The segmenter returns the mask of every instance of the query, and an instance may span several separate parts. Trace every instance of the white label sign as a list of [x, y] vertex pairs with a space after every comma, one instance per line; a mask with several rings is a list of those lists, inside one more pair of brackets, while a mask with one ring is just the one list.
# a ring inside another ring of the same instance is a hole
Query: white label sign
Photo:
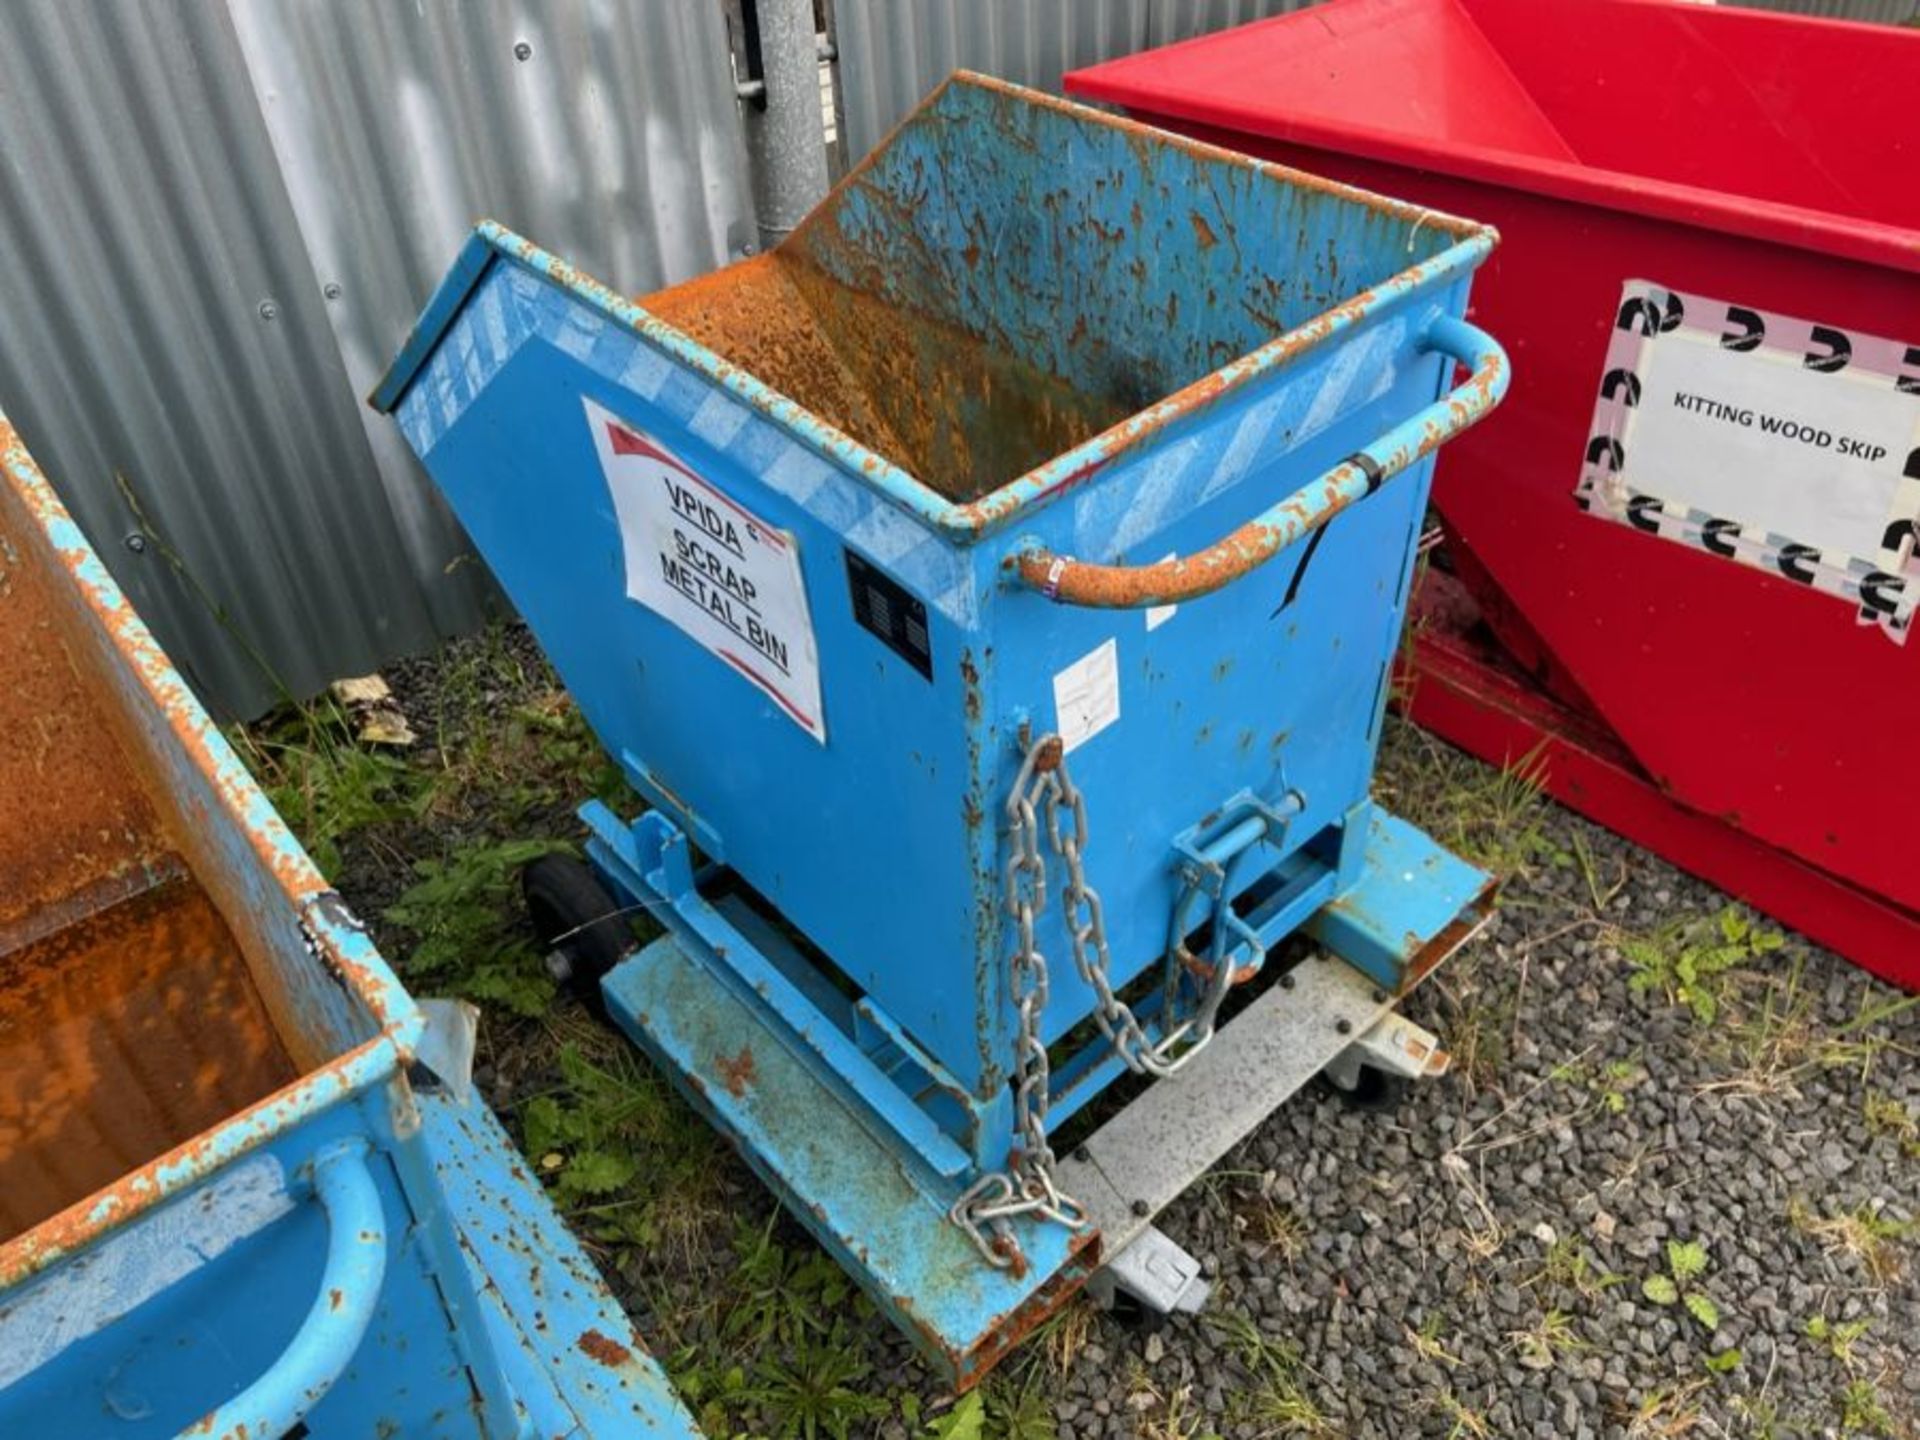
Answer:
[[1053, 682], [1058, 728], [1065, 750], [1071, 751], [1119, 719], [1120, 707], [1117, 640], [1111, 639], [1055, 674]]
[[1724, 349], [1715, 335], [1683, 328], [1647, 347], [1640, 374], [1642, 393], [1626, 437], [1630, 463], [1626, 471], [1634, 488], [1814, 546], [1865, 558], [1877, 555], [1920, 417], [1920, 401], [1896, 390], [1884, 377], [1858, 372], [1824, 375], [1806, 370], [1800, 356], [1765, 348], [1746, 353]]
[[1920, 346], [1631, 281], [1615, 315], [1577, 494], [1592, 513], [1851, 601], [1860, 621], [1904, 643], [1920, 594], [1920, 366]]
[[790, 719], [818, 741], [826, 741], [817, 654], [797, 548], [791, 535], [770, 525], [694, 473], [656, 439], [590, 401], [583, 402], [620, 525], [629, 597], [665, 618], [770, 696]]

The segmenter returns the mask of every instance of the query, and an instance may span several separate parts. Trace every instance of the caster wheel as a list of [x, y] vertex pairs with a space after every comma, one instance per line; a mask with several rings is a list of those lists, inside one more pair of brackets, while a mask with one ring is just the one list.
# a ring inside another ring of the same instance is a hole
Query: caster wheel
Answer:
[[520, 872], [524, 900], [536, 934], [547, 955], [548, 969], [557, 983], [571, 993], [590, 1000], [598, 996], [600, 979], [638, 946], [620, 905], [584, 861], [555, 853], [532, 861]]
[[1408, 1078], [1370, 1065], [1360, 1065], [1354, 1084], [1350, 1087], [1341, 1085], [1328, 1074], [1322, 1075], [1326, 1088], [1352, 1109], [1370, 1113], [1395, 1110], [1406, 1097], [1410, 1084]]
[[1145, 1304], [1123, 1291], [1117, 1291], [1107, 1313], [1116, 1325], [1127, 1332], [1144, 1336], [1157, 1333], [1165, 1329], [1169, 1319], [1168, 1315]]

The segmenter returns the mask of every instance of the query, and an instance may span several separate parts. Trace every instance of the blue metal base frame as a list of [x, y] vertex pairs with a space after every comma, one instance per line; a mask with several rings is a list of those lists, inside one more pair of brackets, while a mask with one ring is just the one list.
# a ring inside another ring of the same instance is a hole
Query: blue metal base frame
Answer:
[[519, 1436], [598, 1437], [660, 1437], [664, 1440], [698, 1440], [700, 1433], [656, 1362], [647, 1354], [624, 1312], [544, 1194], [499, 1122], [477, 1098], [462, 1106], [444, 1093], [420, 1093], [423, 1136], [466, 1262], [480, 1294], [481, 1317], [514, 1399]]
[[[686, 837], [656, 811], [628, 824], [595, 803], [581, 811], [593, 834], [588, 853], [613, 890], [662, 918], [670, 932], [606, 975], [602, 989], [610, 1014], [708, 1121], [725, 1135], [789, 1208], [950, 1380], [965, 1388], [1084, 1282], [1102, 1261], [1102, 1233], [1018, 1221], [1019, 1262], [1005, 1271], [987, 1266], [947, 1212], [977, 1172], [971, 1155], [938, 1120], [944, 1095], [910, 1040], [863, 1000], [851, 1000], [820, 976], [774, 928], [737, 900], [707, 898], [724, 871], [696, 875]], [[1483, 922], [1492, 880], [1402, 820], [1376, 810], [1368, 818], [1355, 883], [1306, 922], [1310, 933], [1389, 992], [1410, 988]]]

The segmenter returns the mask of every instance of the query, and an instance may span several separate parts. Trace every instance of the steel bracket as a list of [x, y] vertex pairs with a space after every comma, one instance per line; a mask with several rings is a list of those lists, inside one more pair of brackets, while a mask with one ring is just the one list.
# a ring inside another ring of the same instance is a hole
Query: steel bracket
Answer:
[[1104, 1309], [1111, 1310], [1122, 1295], [1156, 1314], [1200, 1313], [1211, 1293], [1211, 1284], [1202, 1277], [1202, 1264], [1157, 1227], [1149, 1224], [1132, 1242], [1089, 1279], [1086, 1291]]
[[1451, 1063], [1451, 1054], [1441, 1047], [1437, 1036], [1397, 1013], [1389, 1012], [1380, 1018], [1325, 1066], [1326, 1077], [1339, 1089], [1351, 1091], [1358, 1087], [1362, 1066], [1410, 1080], [1435, 1078], [1446, 1073]]

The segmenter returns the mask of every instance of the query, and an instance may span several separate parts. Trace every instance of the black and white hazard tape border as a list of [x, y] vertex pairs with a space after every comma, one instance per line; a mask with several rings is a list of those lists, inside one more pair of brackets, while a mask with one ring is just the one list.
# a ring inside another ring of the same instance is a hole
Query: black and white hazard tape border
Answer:
[[1878, 626], [1893, 641], [1904, 645], [1920, 602], [1920, 505], [1920, 446], [1908, 455], [1889, 515], [1889, 520], [1878, 554], [1869, 558], [1810, 546], [1766, 530], [1632, 490], [1625, 477], [1629, 423], [1642, 395], [1641, 367], [1652, 341], [1683, 326], [1717, 335], [1721, 348], [1744, 353], [1766, 346], [1798, 356], [1804, 369], [1817, 373], [1880, 374], [1897, 391], [1920, 396], [1920, 345], [1899, 343], [1678, 292], [1637, 279], [1625, 285], [1611, 334], [1592, 425], [1574, 498], [1589, 513], [1803, 584], [1854, 604], [1859, 624]]

